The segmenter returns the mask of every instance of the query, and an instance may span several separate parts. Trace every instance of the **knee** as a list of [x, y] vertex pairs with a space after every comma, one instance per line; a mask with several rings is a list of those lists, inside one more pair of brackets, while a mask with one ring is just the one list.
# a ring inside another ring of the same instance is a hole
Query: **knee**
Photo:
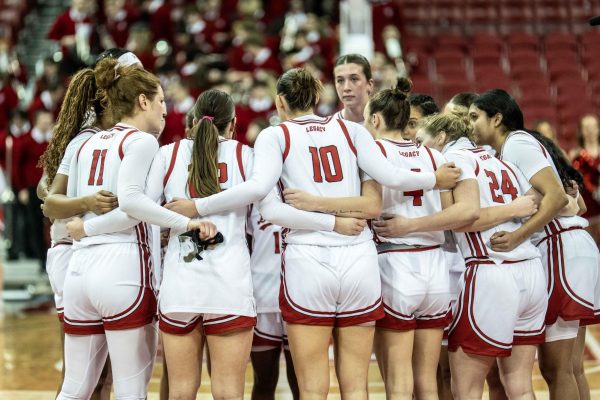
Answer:
[[199, 387], [199, 383], [196, 385], [189, 385], [184, 384], [174, 383], [173, 385], [169, 385], [169, 400], [196, 400], [197, 392]]
[[278, 374], [274, 373], [264, 374], [256, 373], [255, 370], [254, 379], [254, 384], [253, 391], [260, 393], [274, 393], [277, 385], [278, 379]]
[[543, 362], [539, 364], [541, 374], [547, 382], [555, 381], [562, 376], [574, 375], [573, 367], [571, 363], [551, 362]]

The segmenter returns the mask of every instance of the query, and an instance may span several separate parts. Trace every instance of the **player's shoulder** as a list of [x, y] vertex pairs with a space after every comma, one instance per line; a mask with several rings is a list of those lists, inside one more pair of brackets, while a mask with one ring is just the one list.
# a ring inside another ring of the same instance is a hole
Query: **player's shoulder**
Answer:
[[507, 138], [505, 142], [505, 146], [526, 143], [537, 143], [537, 139], [536, 139], [529, 133], [525, 131], [521, 130], [517, 130], [510, 133]]

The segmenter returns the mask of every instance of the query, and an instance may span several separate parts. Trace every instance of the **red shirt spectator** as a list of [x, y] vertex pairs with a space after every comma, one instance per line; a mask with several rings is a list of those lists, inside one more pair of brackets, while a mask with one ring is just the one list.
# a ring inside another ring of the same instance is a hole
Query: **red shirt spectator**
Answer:
[[173, 108], [167, 113], [165, 124], [165, 128], [159, 139], [161, 145], [172, 143], [181, 139], [184, 137], [186, 124], [185, 122], [187, 113], [193, 107], [195, 102], [193, 97], [188, 94], [178, 102], [174, 104]]
[[173, 43], [174, 35], [174, 25], [171, 17], [172, 9], [170, 3], [163, 0], [151, 0], [148, 4], [148, 8], [150, 29], [153, 34], [153, 39], [155, 42], [163, 39], [170, 43]]
[[48, 39], [58, 41], [61, 45], [63, 54], [70, 54], [76, 43], [76, 35], [79, 34], [88, 37], [88, 43], [91, 36], [93, 22], [86, 9], [86, 2], [82, 0], [74, 0], [71, 8], [59, 15], [51, 27], [48, 33]]
[[64, 94], [64, 87], [61, 85], [54, 85], [54, 86], [44, 91], [33, 100], [28, 110], [29, 117], [32, 121], [36, 119], [36, 114], [41, 110], [47, 111], [53, 114], [54, 119], [58, 118], [62, 101]]
[[18, 178], [15, 187], [15, 192], [22, 189], [36, 187], [42, 176], [42, 169], [37, 167], [38, 161], [46, 149], [50, 140], [52, 134], [53, 120], [52, 114], [48, 112], [43, 111], [37, 113], [36, 120], [36, 124], [30, 133], [22, 136], [20, 142], [14, 149], [14, 157], [15, 165], [19, 165], [19, 174], [20, 178]]
[[119, 47], [124, 48], [128, 40], [130, 28], [138, 19], [138, 13], [134, 8], [126, 6], [124, 0], [106, 0], [104, 10], [105, 10], [106, 20], [104, 26], [107, 35], [108, 43], [104, 43], [104, 47]]
[[19, 100], [17, 94], [10, 84], [6, 83], [8, 82], [0, 76], [0, 130], [6, 129], [10, 118], [11, 112], [18, 106]]

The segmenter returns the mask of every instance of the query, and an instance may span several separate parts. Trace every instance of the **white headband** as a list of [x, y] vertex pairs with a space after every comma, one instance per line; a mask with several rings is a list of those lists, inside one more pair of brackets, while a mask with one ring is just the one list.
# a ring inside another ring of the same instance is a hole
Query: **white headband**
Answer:
[[131, 52], [129, 52], [122, 54], [117, 60], [119, 64], [119, 65], [124, 67], [133, 65], [138, 64], [143, 68], [143, 64], [135, 54]]

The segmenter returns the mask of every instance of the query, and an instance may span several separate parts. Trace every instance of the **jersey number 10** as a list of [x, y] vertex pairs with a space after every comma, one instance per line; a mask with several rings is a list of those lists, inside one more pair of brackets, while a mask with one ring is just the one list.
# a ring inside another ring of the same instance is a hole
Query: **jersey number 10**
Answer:
[[338, 182], [344, 179], [338, 151], [335, 145], [331, 145], [319, 148], [315, 147], [308, 147], [311, 154], [314, 174], [313, 178], [316, 183], [323, 183], [323, 174], [321, 173], [322, 169], [327, 182]]

